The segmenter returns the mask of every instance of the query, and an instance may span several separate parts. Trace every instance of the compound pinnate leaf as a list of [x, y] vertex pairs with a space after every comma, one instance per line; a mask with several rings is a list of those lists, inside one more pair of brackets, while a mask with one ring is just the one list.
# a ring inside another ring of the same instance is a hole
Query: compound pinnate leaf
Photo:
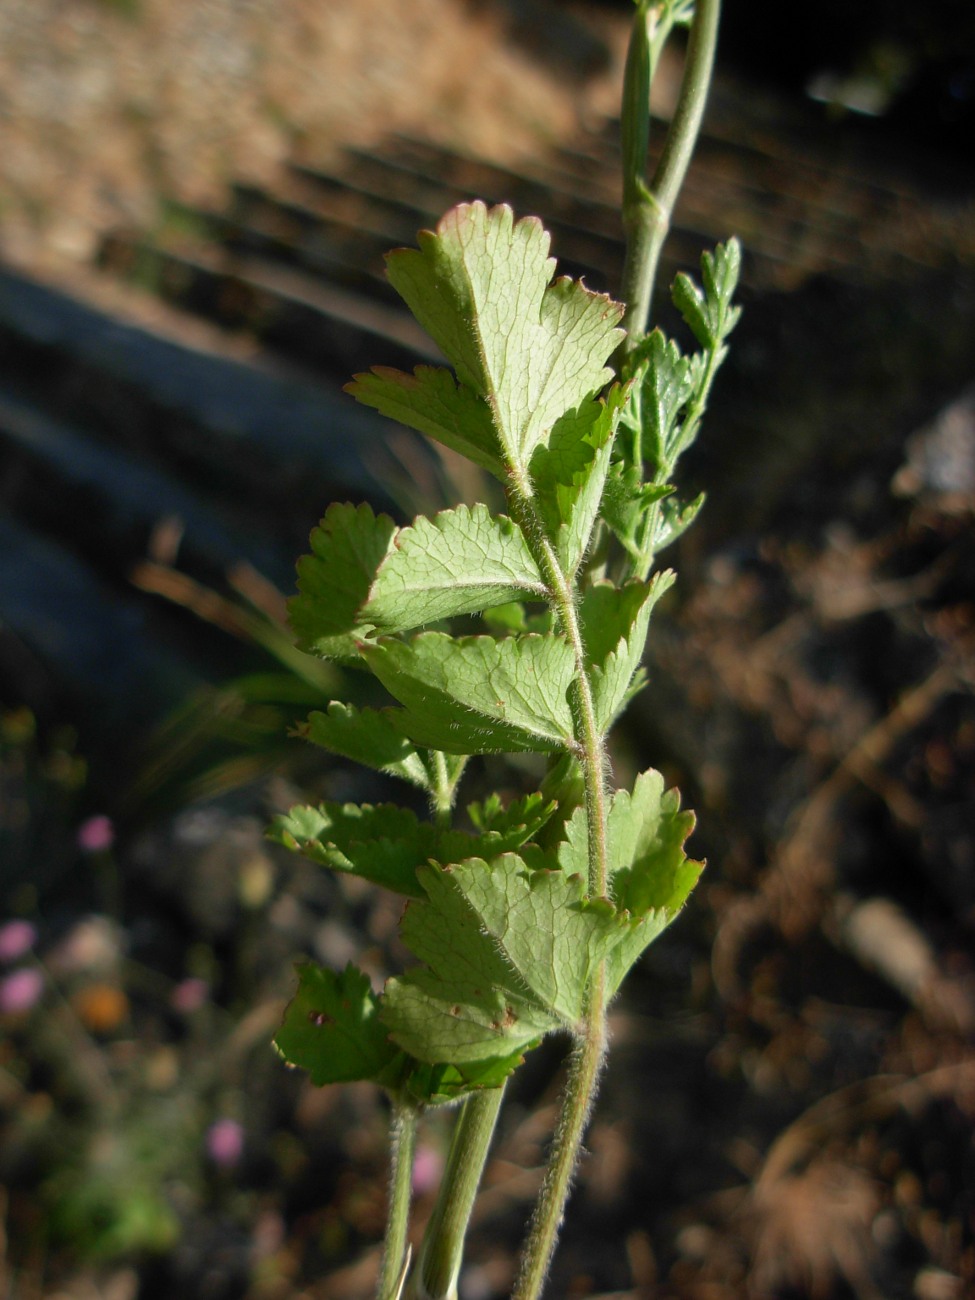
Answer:
[[396, 723], [415, 744], [452, 753], [545, 752], [573, 746], [573, 721], [567, 693], [574, 678], [574, 659], [569, 645], [559, 636], [515, 636], [496, 640], [487, 636], [456, 638], [432, 631], [415, 637], [409, 644], [389, 639], [362, 647], [362, 653], [373, 672], [405, 707], [396, 717]]
[[517, 599], [540, 599], [547, 591], [520, 529], [508, 517], [492, 515], [484, 505], [444, 511], [429, 519], [422, 517], [397, 533], [378, 570], [359, 618], [387, 633], [408, 630], [455, 615], [476, 612]]
[[376, 573], [397, 531], [394, 521], [386, 515], [376, 516], [367, 505], [354, 506], [340, 503], [330, 506], [320, 524], [311, 534], [312, 553], [301, 558], [298, 563], [298, 594], [289, 603], [289, 619], [301, 648], [325, 658], [356, 659], [356, 639], [365, 632], [358, 613], [366, 602]]
[[613, 377], [606, 363], [620, 339], [621, 305], [568, 279], [551, 282], [556, 263], [549, 256], [550, 238], [536, 217], [516, 221], [507, 205], [490, 209], [480, 202], [452, 208], [433, 231], [420, 232], [418, 249], [399, 249], [387, 257], [387, 276], [455, 368], [459, 381], [489, 405], [494, 424], [494, 441], [488, 443], [482, 426], [467, 437], [489, 455], [498, 446], [505, 466], [524, 476], [532, 453], [559, 418], [602, 387]]
[[380, 999], [373, 993], [368, 976], [350, 965], [340, 974], [312, 962], [298, 966], [299, 988], [286, 1010], [284, 1021], [274, 1040], [275, 1046], [287, 1064], [307, 1070], [316, 1085], [357, 1080], [385, 1081], [396, 1072], [397, 1062], [403, 1055], [390, 1041], [388, 1032], [379, 1019]]
[[740, 307], [731, 307], [731, 300], [736, 289], [740, 271], [741, 253], [740, 245], [736, 239], [732, 239], [726, 244], [717, 246], [714, 253], [704, 252], [701, 259], [703, 291], [683, 272], [676, 277], [672, 290], [673, 301], [702, 347], [715, 351], [735, 326], [740, 315]]
[[638, 416], [643, 436], [643, 457], [649, 461], [653, 472], [673, 464], [675, 448], [675, 433], [679, 431], [678, 417], [695, 391], [691, 360], [683, 357], [676, 342], [668, 339], [661, 330], [655, 329], [635, 350], [636, 369], [633, 401], [638, 407]]
[[339, 701], [331, 701], [326, 712], [313, 712], [298, 734], [327, 750], [369, 767], [403, 779], [424, 789], [429, 787], [429, 773], [419, 753], [395, 724], [396, 710], [359, 709]]

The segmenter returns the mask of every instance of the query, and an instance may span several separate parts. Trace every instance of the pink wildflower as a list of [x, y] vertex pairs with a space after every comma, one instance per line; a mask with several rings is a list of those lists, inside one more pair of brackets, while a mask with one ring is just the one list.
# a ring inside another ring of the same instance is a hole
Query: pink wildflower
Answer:
[[36, 928], [29, 922], [20, 919], [10, 921], [0, 927], [0, 962], [9, 963], [16, 961], [32, 949], [37, 939]]
[[203, 979], [191, 977], [183, 980], [174, 987], [170, 995], [170, 1003], [174, 1010], [184, 1014], [189, 1014], [199, 1009], [206, 1001], [210, 991], [208, 983]]
[[238, 1165], [243, 1153], [244, 1137], [243, 1128], [237, 1121], [224, 1117], [212, 1124], [206, 1133], [206, 1150], [212, 1162], [220, 1168], [231, 1169]]
[[111, 819], [102, 814], [87, 818], [78, 829], [77, 836], [78, 845], [84, 852], [92, 854], [107, 851], [113, 846], [115, 838], [115, 830]]
[[444, 1161], [440, 1152], [433, 1147], [426, 1145], [419, 1145], [416, 1151], [412, 1173], [412, 1188], [416, 1194], [421, 1195], [434, 1189], [438, 1186], [443, 1172]]
[[25, 1013], [33, 1008], [41, 998], [44, 987], [44, 979], [42, 973], [34, 967], [23, 967], [12, 972], [0, 981], [0, 1014], [12, 1015]]

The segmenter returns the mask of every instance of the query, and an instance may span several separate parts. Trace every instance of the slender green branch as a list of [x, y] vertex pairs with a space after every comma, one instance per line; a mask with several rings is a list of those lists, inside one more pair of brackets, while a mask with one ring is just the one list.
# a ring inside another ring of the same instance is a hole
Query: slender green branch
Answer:
[[[623, 221], [627, 239], [622, 296], [628, 307], [623, 322], [627, 337], [624, 347], [629, 351], [646, 332], [660, 252], [670, 227], [672, 212], [694, 148], [704, 111], [712, 72], [720, 11], [720, 0], [697, 0], [689, 39], [683, 80], [678, 101], [655, 173], [649, 186], [627, 184], [631, 199], [624, 204]], [[649, 68], [650, 46], [644, 24], [643, 37], [634, 29], [635, 39], [646, 43], [645, 59]], [[624, 115], [631, 106], [624, 101]]]
[[411, 1300], [457, 1300], [457, 1282], [461, 1265], [465, 1235], [503, 1097], [503, 1087], [471, 1093], [464, 1101], [455, 1126], [449, 1154], [437, 1201], [427, 1229], [408, 1292]]
[[455, 772], [451, 773], [446, 754], [438, 750], [432, 752], [429, 764], [432, 778], [431, 801], [434, 818], [438, 828], [442, 830], [449, 829], [458, 782], [463, 771], [463, 764], [457, 764]]
[[398, 1289], [405, 1261], [418, 1114], [416, 1108], [408, 1103], [395, 1102], [391, 1125], [391, 1164], [386, 1231], [382, 1264], [376, 1300], [397, 1300]]

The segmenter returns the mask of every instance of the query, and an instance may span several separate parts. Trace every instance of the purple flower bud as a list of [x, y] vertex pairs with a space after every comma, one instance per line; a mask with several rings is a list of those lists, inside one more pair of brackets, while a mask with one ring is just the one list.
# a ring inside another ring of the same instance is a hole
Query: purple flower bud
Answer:
[[24, 920], [13, 920], [0, 927], [0, 962], [9, 963], [16, 961], [32, 949], [37, 939], [37, 933], [35, 928], [31, 923]]
[[230, 1169], [238, 1165], [243, 1153], [244, 1137], [243, 1128], [237, 1121], [224, 1117], [212, 1124], [206, 1133], [206, 1147], [207, 1153], [214, 1164], [221, 1168]]
[[44, 978], [41, 971], [33, 967], [23, 967], [12, 972], [0, 981], [0, 1014], [20, 1014], [31, 1010], [41, 998], [44, 987]]
[[114, 843], [115, 837], [114, 826], [110, 818], [104, 815], [94, 815], [83, 822], [77, 831], [77, 843], [82, 850], [87, 853], [97, 853], [109, 850]]

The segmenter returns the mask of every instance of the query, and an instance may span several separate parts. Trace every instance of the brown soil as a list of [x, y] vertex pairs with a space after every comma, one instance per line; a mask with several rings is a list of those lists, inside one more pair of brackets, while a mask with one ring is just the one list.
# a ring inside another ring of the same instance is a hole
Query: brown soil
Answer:
[[155, 223], [160, 196], [217, 204], [229, 178], [269, 182], [283, 159], [300, 154], [324, 163], [343, 143], [367, 143], [394, 130], [413, 131], [507, 160], [545, 140], [570, 137], [577, 122], [613, 109], [626, 16], [593, 10], [581, 20], [608, 44], [611, 66], [591, 76], [591, 67], [557, 68], [511, 38], [512, 16], [503, 6], [451, 0], [358, 0], [353, 4], [316, 0], [5, 0], [0, 18], [0, 257], [30, 264], [88, 260], [104, 230], [122, 224], [146, 228]]

